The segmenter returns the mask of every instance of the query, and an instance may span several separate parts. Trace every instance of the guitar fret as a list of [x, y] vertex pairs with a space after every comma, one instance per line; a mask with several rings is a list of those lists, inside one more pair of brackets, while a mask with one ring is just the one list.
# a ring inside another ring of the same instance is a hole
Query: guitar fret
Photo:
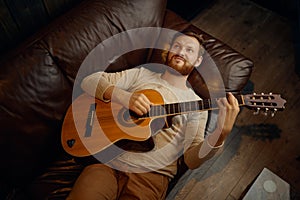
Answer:
[[155, 111], [155, 116], [159, 116], [160, 115], [160, 111], [159, 106], [156, 106]]
[[166, 105], [163, 105], [161, 106], [160, 107], [161, 116], [162, 115], [169, 114], [165, 112], [167, 112], [166, 107], [169, 107]]
[[150, 113], [151, 117], [159, 116], [160, 115], [159, 110], [159, 106], [152, 106], [150, 110], [151, 115]]
[[195, 111], [197, 109], [197, 105], [196, 104], [195, 105], [196, 101], [192, 101], [190, 102], [189, 103], [189, 111]]
[[191, 111], [191, 102], [188, 102], [188, 111]]
[[207, 99], [205, 100], [203, 100], [203, 109], [208, 109], [209, 107], [209, 103]]
[[149, 117], [153, 117], [154, 115], [153, 114], [154, 106], [151, 106], [150, 109], [149, 113]]
[[192, 101], [191, 107], [192, 105], [191, 110], [193, 110], [197, 111], [198, 110], [198, 106], [196, 105], [198, 105], [196, 101], [194, 101], [193, 103]]
[[170, 114], [170, 108], [169, 104], [166, 104], [161, 107], [162, 108], [164, 109], [161, 109], [162, 111], [163, 116], [165, 114]]
[[213, 109], [218, 107], [217, 100], [218, 99], [212, 99], [211, 102], [211, 108], [213, 108]]
[[201, 103], [200, 109], [202, 109], [200, 110], [204, 109], [204, 107], [203, 100], [198, 101]]
[[180, 113], [181, 111], [178, 103], [177, 103], [173, 105], [175, 106], [174, 114], [175, 113]]
[[172, 111], [175, 112], [175, 104], [172, 104]]
[[160, 107], [161, 115], [162, 115], [166, 114], [164, 113], [168, 111], [167, 110], [168, 105], [166, 104], [167, 105], [163, 105]]
[[186, 112], [186, 108], [185, 103], [181, 102], [180, 105], [181, 110], [182, 108], [182, 112]]
[[162, 111], [161, 107], [157, 107], [160, 109], [158, 109], [159, 115], [162, 115], [163, 114]]

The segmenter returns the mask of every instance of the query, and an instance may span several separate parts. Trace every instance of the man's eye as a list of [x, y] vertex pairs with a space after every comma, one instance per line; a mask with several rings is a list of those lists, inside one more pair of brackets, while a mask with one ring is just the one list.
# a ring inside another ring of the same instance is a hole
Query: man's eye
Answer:
[[193, 53], [194, 52], [193, 49], [187, 49], [188, 52]]

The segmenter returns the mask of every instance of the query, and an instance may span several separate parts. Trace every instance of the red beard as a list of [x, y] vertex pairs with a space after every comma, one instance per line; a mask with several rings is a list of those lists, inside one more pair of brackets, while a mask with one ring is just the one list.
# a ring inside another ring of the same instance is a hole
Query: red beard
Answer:
[[174, 55], [170, 57], [169, 58], [169, 54], [168, 56], [167, 63], [166, 63], [169, 67], [168, 69], [170, 73], [177, 75], [181, 75], [186, 76], [190, 74], [194, 68], [194, 66], [190, 63], [187, 61], [182, 57], [178, 55]]

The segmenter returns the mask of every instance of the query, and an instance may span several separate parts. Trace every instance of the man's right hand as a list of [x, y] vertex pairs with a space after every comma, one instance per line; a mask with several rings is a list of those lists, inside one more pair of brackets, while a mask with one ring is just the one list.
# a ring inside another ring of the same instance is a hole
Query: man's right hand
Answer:
[[148, 113], [152, 104], [149, 100], [145, 95], [141, 93], [136, 93], [130, 93], [131, 96], [129, 102], [129, 109], [133, 111], [137, 114], [141, 116]]
[[144, 94], [136, 92], [133, 93], [126, 91], [114, 86], [110, 86], [104, 93], [104, 99], [105, 99], [117, 102], [136, 113], [137, 115], [141, 116], [149, 112], [152, 104], [149, 100]]

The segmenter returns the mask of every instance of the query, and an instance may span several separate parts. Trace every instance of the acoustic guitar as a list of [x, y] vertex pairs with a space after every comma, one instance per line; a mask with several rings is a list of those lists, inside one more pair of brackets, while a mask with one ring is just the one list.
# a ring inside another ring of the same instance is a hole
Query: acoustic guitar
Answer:
[[[114, 144], [124, 141], [132, 141], [141, 142], [143, 147], [143, 141], [150, 140], [157, 130], [167, 125], [167, 117], [185, 113], [196, 112], [218, 109], [217, 103], [216, 99], [206, 99], [202, 100], [168, 104], [164, 104], [161, 94], [154, 90], [144, 90], [140, 92], [146, 95], [150, 101], [154, 104], [146, 115], [138, 116], [118, 103], [110, 102], [104, 102], [93, 97], [85, 93], [76, 98], [74, 102], [69, 107], [65, 116], [62, 128], [61, 140], [64, 150], [68, 153], [76, 157], [82, 157], [94, 155], [106, 149]], [[283, 110], [286, 100], [282, 99], [279, 94], [265, 94], [257, 94], [235, 95], [238, 100], [240, 106], [244, 106], [250, 109], [255, 109], [257, 114], [260, 110], [273, 115], [277, 111]]]

